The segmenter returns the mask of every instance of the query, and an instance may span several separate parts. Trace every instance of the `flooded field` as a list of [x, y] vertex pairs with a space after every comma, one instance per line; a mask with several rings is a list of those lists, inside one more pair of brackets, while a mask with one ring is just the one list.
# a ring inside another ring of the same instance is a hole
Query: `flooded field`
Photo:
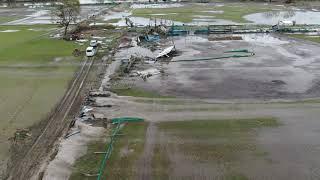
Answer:
[[[197, 36], [175, 37], [166, 43], [166, 46], [174, 45], [179, 52], [178, 56], [173, 57], [169, 63], [158, 62], [144, 68], [155, 68], [163, 72], [162, 73], [151, 77], [145, 81], [139, 77], [127, 79], [133, 84], [138, 87], [150, 91], [155, 91], [165, 96], [171, 96], [187, 98], [204, 98], [227, 99], [245, 99], [304, 98], [320, 97], [318, 73], [319, 75], [320, 71], [318, 57], [319, 46], [314, 44], [290, 39], [282, 36], [275, 36], [267, 34], [250, 34], [241, 36], [243, 40], [229, 41], [209, 41], [207, 36]], [[222, 59], [218, 59], [207, 61], [193, 61], [191, 60], [212, 57], [226, 56], [224, 51], [233, 50], [235, 49], [246, 49], [255, 53], [255, 55], [250, 57]], [[185, 60], [182, 62], [173, 62], [173, 61]]]
[[[143, 140], [145, 144], [143, 152], [132, 149], [132, 153], [124, 156], [119, 153], [123, 152], [118, 149], [113, 158], [118, 158], [122, 161], [129, 159], [133, 165], [129, 167], [114, 162], [109, 166], [122, 166], [126, 168], [116, 169], [109, 174], [121, 179], [121, 174], [130, 174], [127, 179], [159, 179], [213, 179], [253, 179], [257, 180], [270, 179], [318, 179], [320, 161], [316, 157], [320, 154], [318, 135], [318, 110], [319, 106], [318, 102], [264, 103], [237, 103], [233, 101], [231, 103], [205, 100], [157, 99], [136, 98], [132, 97], [112, 97], [110, 98], [98, 98], [97, 102], [99, 105], [112, 104], [112, 108], [95, 108], [94, 112], [98, 114], [104, 114], [110, 117], [137, 116], [145, 118], [149, 125]], [[130, 145], [131, 136], [123, 136], [121, 141]], [[133, 152], [142, 153], [131, 160], [132, 155], [137, 155]], [[133, 124], [127, 124], [129, 128]]]
[[[24, 8], [13, 8], [9, 10], [4, 8], [0, 8], [0, 15], [4, 17], [17, 17], [14, 19], [10, 18], [5, 21], [1, 22], [0, 20], [0, 26], [1, 24], [6, 25], [24, 25], [45, 24], [56, 24], [56, 20], [50, 14], [50, 10], [46, 7], [28, 8], [22, 7]], [[92, 5], [90, 6], [81, 6], [80, 19], [85, 19], [93, 14], [102, 10], [108, 7], [109, 6], [101, 6], [97, 5], [97, 6]]]
[[[136, 4], [102, 5], [108, 1], [81, 0], [80, 21], [100, 12], [104, 12], [84, 23], [75, 34], [78, 38], [75, 42], [51, 38], [46, 35], [56, 31], [51, 37], [55, 37], [59, 30], [50, 14], [50, 9], [42, 3], [26, 4], [28, 8], [24, 7], [8, 9], [0, 8], [0, 36], [10, 41], [2, 41], [3, 51], [0, 57], [0, 73], [3, 86], [0, 105], [6, 120], [2, 124], [0, 151], [0, 179], [5, 176], [7, 166], [12, 177], [16, 179], [30, 178], [37, 179], [94, 179], [98, 177], [116, 179], [174, 180], [185, 179], [253, 180], [280, 179], [300, 180], [305, 179], [320, 179], [319, 145], [320, 71], [319, 46], [314, 39], [318, 37], [318, 32], [289, 34], [270, 28], [281, 20], [295, 20], [297, 24], [320, 24], [320, 5], [314, 7], [251, 2], [197, 3], [162, 3]], [[32, 130], [22, 128], [31, 127], [50, 112], [54, 104], [58, 104], [55, 118], [50, 118]], [[73, 57], [78, 52], [85, 56], [87, 46], [93, 46], [99, 53], [95, 58]], [[19, 132], [28, 132], [21, 140], [22, 147], [13, 153], [9, 152], [9, 144], [20, 143]], [[114, 119], [135, 119], [135, 123], [125, 120], [115, 129]], [[14, 161], [13, 167], [6, 165], [10, 154]], [[97, 39], [99, 45], [89, 45], [91, 39]], [[243, 24], [243, 26], [216, 26], [226, 24]], [[75, 81], [67, 86], [75, 74]], [[62, 105], [57, 101], [63, 96]]]
[[320, 13], [318, 10], [312, 11], [295, 11], [291, 10], [293, 11], [276, 11], [261, 13], [257, 13], [244, 16], [244, 18], [255, 23], [260, 24], [265, 24], [272, 25], [276, 24], [280, 21], [287, 20], [294, 21], [298, 24], [320, 24]]
[[[145, 61], [141, 63], [137, 63], [132, 71], [116, 82], [125, 84], [135, 90], [140, 90], [140, 94], [132, 91], [122, 96], [112, 95], [112, 97], [95, 99], [96, 107], [93, 112], [111, 117], [140, 117], [145, 119], [149, 124], [144, 136], [144, 152], [131, 150], [141, 155], [129, 160], [135, 163], [128, 168], [126, 165], [123, 173], [129, 173], [128, 179], [228, 179], [253, 179], [257, 180], [272, 179], [318, 179], [320, 161], [315, 157], [319, 155], [318, 126], [319, 90], [319, 65], [318, 56], [319, 46], [314, 43], [302, 40], [293, 39], [282, 35], [262, 34], [245, 34], [232, 36], [238, 40], [231, 40], [220, 38], [231, 35], [192, 35], [173, 37], [161, 40], [153, 49], [146, 45], [121, 48], [115, 55], [115, 63], [128, 58], [132, 55], [153, 58], [164, 48], [174, 44], [178, 52], [174, 55], [155, 61]], [[210, 58], [227, 56], [229, 50], [247, 50], [254, 53], [254, 56], [232, 58], [210, 59]], [[135, 72], [149, 70], [156, 73], [145, 79], [136, 76]], [[115, 157], [125, 160], [133, 156], [118, 155], [123, 151], [117, 150]], [[110, 173], [116, 178], [121, 178], [121, 174]], [[130, 146], [130, 138], [124, 137]], [[153, 96], [145, 92], [154, 92]], [[113, 162], [112, 167], [118, 164]], [[306, 99], [300, 101], [296, 99]]]

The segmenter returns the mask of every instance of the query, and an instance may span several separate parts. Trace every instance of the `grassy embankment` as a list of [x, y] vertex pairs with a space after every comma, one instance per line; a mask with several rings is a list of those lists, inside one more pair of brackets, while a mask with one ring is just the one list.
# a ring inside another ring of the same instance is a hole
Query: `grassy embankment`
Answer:
[[180, 7], [168, 8], [149, 8], [133, 9], [133, 15], [136, 16], [149, 18], [154, 17], [171, 20], [178, 21], [186, 23], [192, 22], [193, 19], [200, 19], [202, 15], [206, 19], [222, 19], [229, 20], [240, 23], [244, 23], [249, 22], [243, 18], [243, 16], [254, 13], [271, 11], [273, 6], [271, 5], [265, 5], [257, 3], [250, 4], [250, 6], [245, 4], [230, 3], [223, 6], [216, 6], [208, 4], [200, 4], [202, 5], [196, 4], [188, 5]]
[[[112, 153], [110, 159], [107, 161], [105, 170], [102, 179], [126, 179], [128, 180], [132, 178], [134, 179], [135, 174], [135, 170], [134, 163], [140, 156], [143, 152], [144, 147], [145, 135], [148, 123], [144, 122], [142, 123], [134, 123], [128, 124], [123, 127], [119, 133], [120, 134], [118, 138], [114, 144]], [[107, 149], [107, 142], [100, 141], [102, 142], [93, 142], [88, 145], [88, 150], [86, 154], [77, 161], [74, 169], [73, 173], [69, 179], [72, 180], [76, 180], [80, 179], [85, 180], [93, 180], [97, 177], [86, 177], [81, 174], [86, 173], [96, 174], [98, 171], [101, 162], [105, 154], [96, 154], [93, 152], [105, 152]]]
[[[0, 32], [0, 84], [1, 82], [0, 91], [0, 107], [1, 119], [0, 124], [1, 130], [0, 137], [1, 141], [0, 150], [0, 159], [8, 158], [8, 149], [10, 145], [8, 138], [12, 137], [17, 128], [26, 128], [37, 122], [42, 118], [50, 111], [63, 95], [69, 81], [73, 76], [76, 66], [71, 66], [70, 62], [78, 62], [78, 59], [72, 57], [72, 50], [79, 47], [73, 42], [68, 42], [49, 38], [48, 35], [40, 36], [52, 30], [56, 26], [44, 25], [31, 25], [29, 26], [0, 26], [0, 31], [11, 30], [19, 30], [16, 32]], [[59, 62], [55, 61], [55, 58], [61, 58]]]

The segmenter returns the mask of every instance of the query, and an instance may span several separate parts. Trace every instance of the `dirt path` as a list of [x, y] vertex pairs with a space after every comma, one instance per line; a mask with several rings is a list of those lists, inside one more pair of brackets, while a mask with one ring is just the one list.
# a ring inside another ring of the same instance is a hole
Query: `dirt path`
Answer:
[[137, 177], [138, 175], [137, 179], [144, 180], [148, 180], [152, 179], [152, 159], [153, 157], [156, 140], [157, 132], [157, 128], [155, 124], [156, 123], [150, 123], [147, 130], [146, 135], [146, 139], [144, 148], [144, 152], [138, 161], [136, 167], [134, 167], [138, 170]]
[[30, 147], [25, 147], [22, 151], [18, 152], [22, 155], [14, 157], [12, 161], [12, 165], [9, 172], [9, 179], [16, 180], [22, 180], [29, 179], [36, 173], [38, 173], [39, 168], [38, 168], [42, 161], [46, 159], [50, 153], [52, 153], [54, 149], [56, 140], [63, 134], [68, 127], [69, 122], [67, 118], [75, 104], [84, 85], [93, 63], [93, 59], [86, 59], [83, 64], [70, 86], [60, 103], [53, 112], [50, 116], [47, 122], [39, 136], [35, 139]]

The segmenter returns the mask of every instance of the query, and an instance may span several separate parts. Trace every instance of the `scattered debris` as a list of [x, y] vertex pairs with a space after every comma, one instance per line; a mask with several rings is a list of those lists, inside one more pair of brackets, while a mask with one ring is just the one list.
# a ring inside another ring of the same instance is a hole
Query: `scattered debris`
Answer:
[[18, 128], [14, 134], [14, 138], [13, 140], [14, 142], [21, 141], [25, 140], [27, 137], [31, 137], [31, 134], [29, 129], [22, 128], [21, 130], [19, 127], [19, 130]]
[[160, 41], [160, 36], [158, 35], [147, 35], [143, 38], [148, 42], [156, 42]]
[[134, 27], [133, 21], [128, 17], [130, 16], [126, 16], [125, 18], [125, 22], [128, 27]]
[[55, 39], [59, 39], [63, 37], [59, 32], [58, 34], [50, 35], [50, 37]]
[[86, 39], [77, 39], [76, 42], [81, 43], [85, 43], [89, 41]]
[[146, 81], [146, 79], [154, 75], [159, 74], [160, 74], [160, 71], [156, 69], [147, 69], [149, 70], [141, 71], [137, 71], [136, 74], [142, 78], [142, 79]]
[[74, 49], [73, 53], [72, 54], [76, 57], [78, 57], [82, 55], [84, 53], [79, 49]]
[[98, 174], [94, 174], [84, 173], [80, 173], [84, 176], [89, 177], [94, 177], [98, 176]]
[[65, 136], [65, 140], [66, 139], [72, 136], [80, 133], [80, 130], [75, 130], [77, 131], [69, 133]]
[[283, 26], [294, 26], [296, 23], [296, 21], [282, 20], [283, 21], [279, 21], [278, 24], [278, 25]]
[[110, 97], [111, 96], [110, 92], [106, 91], [91, 91], [89, 94], [89, 96], [94, 97]]
[[123, 38], [121, 43], [120, 44], [118, 48], [122, 49], [120, 48], [126, 48], [133, 47], [134, 43], [132, 43], [133, 39], [131, 38]]
[[108, 152], [94, 152], [94, 154], [106, 154]]
[[132, 68], [136, 62], [140, 61], [144, 58], [135, 56], [132, 55], [129, 59], [124, 59], [122, 62], [124, 66], [123, 65], [124, 69], [123, 69], [124, 71], [122, 72], [129, 73]]
[[80, 114], [79, 116], [81, 121], [86, 121], [95, 119], [94, 115], [95, 114], [91, 113], [93, 109], [92, 107], [87, 106], [83, 106], [82, 111], [81, 109]]
[[94, 109], [91, 107], [85, 106], [83, 107], [81, 112], [83, 113], [87, 113], [92, 111]]
[[176, 51], [175, 46], [171, 46], [166, 48], [156, 56], [156, 59], [164, 56], [169, 57], [169, 54], [175, 51], [175, 49]]
[[286, 83], [284, 81], [280, 80], [272, 80], [271, 82], [276, 85], [285, 85]]

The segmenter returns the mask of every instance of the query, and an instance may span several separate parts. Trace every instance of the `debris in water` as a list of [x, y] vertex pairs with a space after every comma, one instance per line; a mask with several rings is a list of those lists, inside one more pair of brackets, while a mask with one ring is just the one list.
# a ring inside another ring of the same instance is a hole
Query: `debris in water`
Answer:
[[280, 80], [272, 80], [271, 82], [276, 85], [285, 85], [286, 83], [284, 81]]
[[169, 54], [174, 51], [175, 51], [175, 46], [171, 46], [169, 47], [168, 47], [161, 52], [156, 56], [156, 59], [164, 56], [169, 57]]
[[160, 36], [158, 35], [147, 35], [143, 38], [148, 42], [156, 42], [160, 41]]
[[160, 74], [160, 71], [156, 69], [147, 69], [149, 70], [141, 71], [137, 71], [136, 74], [142, 78], [142, 79], [146, 81], [146, 79], [154, 75]]

